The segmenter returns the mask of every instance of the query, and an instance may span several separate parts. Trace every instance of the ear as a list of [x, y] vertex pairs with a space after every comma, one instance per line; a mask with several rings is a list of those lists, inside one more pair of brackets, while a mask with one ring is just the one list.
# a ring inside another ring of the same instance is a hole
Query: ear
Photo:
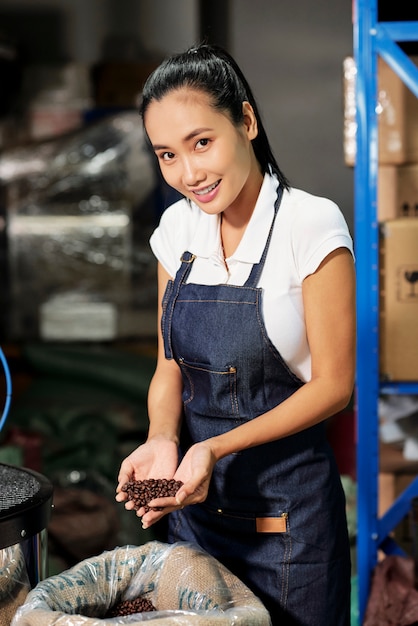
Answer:
[[252, 106], [248, 101], [244, 101], [242, 104], [244, 125], [245, 129], [248, 139], [252, 140], [257, 137], [258, 133], [258, 126], [256, 117]]

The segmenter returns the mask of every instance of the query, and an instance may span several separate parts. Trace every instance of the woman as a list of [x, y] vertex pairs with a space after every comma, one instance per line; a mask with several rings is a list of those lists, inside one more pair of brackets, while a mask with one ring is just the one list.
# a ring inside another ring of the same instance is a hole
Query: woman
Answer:
[[166, 182], [185, 197], [166, 210], [149, 242], [159, 262], [158, 278], [160, 327], [157, 366], [149, 390], [149, 431], [147, 441], [122, 462], [116, 500], [127, 499], [120, 487], [130, 479], [171, 478], [184, 482], [175, 497], [154, 499], [150, 504], [163, 510], [138, 511], [145, 529], [169, 513], [169, 541], [194, 541], [222, 562], [258, 595], [270, 612], [273, 624], [345, 625], [350, 623], [350, 562], [344, 496], [335, 461], [326, 440], [324, 420], [344, 408], [351, 398], [354, 375], [355, 332], [354, 279], [352, 242], [342, 215], [335, 203], [291, 187], [280, 170], [273, 155], [250, 87], [234, 60], [219, 47], [200, 45], [165, 61], [145, 82], [141, 111], [145, 129]]

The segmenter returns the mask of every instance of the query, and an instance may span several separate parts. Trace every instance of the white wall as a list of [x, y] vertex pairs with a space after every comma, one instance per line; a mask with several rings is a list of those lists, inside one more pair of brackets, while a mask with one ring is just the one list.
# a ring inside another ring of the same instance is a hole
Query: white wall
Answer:
[[198, 3], [194, 0], [142, 0], [140, 4], [142, 21], [140, 25], [141, 38], [147, 48], [169, 54], [173, 52], [179, 52], [196, 43], [198, 35]]
[[244, 70], [258, 100], [272, 145], [280, 166], [295, 186], [317, 194], [329, 196], [339, 204], [351, 228], [353, 220], [353, 170], [344, 165], [343, 150], [343, 93], [342, 64], [345, 56], [352, 54], [352, 27], [351, 4], [348, 0], [281, 0], [276, 2], [272, 0], [233, 0], [231, 49]]

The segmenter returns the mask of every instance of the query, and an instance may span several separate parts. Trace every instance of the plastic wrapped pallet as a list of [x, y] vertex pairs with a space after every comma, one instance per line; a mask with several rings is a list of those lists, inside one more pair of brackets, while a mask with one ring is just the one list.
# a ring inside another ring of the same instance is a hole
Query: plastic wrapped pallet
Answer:
[[[205, 552], [186, 542], [167, 544], [157, 541], [152, 541], [140, 546], [124, 546], [83, 561], [60, 575], [51, 577], [39, 583], [29, 594], [24, 605], [19, 608], [11, 626], [101, 626], [115, 624], [135, 624], [151, 620], [155, 626], [160, 624], [212, 626], [272, 626], [269, 614], [259, 599], [236, 577], [220, 563]], [[114, 609], [122, 602], [133, 601], [139, 597], [148, 600], [156, 610], [123, 616], [109, 617]]]
[[30, 588], [25, 562], [22, 550], [19, 544], [17, 544], [0, 550], [0, 626], [9, 626], [18, 608], [24, 603]]
[[153, 323], [150, 310], [156, 303], [154, 291], [156, 264], [147, 241], [156, 224], [154, 194], [157, 189], [156, 169], [137, 112], [124, 111], [101, 119], [75, 132], [48, 140], [15, 147], [4, 152], [0, 161], [0, 188], [5, 209], [5, 254], [0, 269], [6, 273], [6, 333], [15, 339], [42, 339], [48, 341], [103, 341], [144, 331], [143, 326]]

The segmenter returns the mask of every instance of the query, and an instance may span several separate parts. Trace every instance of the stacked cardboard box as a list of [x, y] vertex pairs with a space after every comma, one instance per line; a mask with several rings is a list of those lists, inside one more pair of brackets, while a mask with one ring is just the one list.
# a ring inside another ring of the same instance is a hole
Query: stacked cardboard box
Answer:
[[[418, 381], [418, 284], [418, 195], [418, 100], [389, 66], [380, 58], [379, 63], [379, 101], [386, 104], [386, 114], [379, 117], [379, 141], [378, 198], [378, 219], [380, 223], [380, 281], [380, 368], [382, 377], [392, 381]], [[414, 63], [418, 64], [418, 59], [413, 58]]]
[[418, 217], [405, 217], [384, 221], [381, 226], [381, 253], [380, 272], [381, 276], [380, 295], [381, 300], [380, 309], [380, 367], [382, 376], [392, 381], [418, 381]]
[[[418, 134], [418, 100], [402, 81], [398, 74], [393, 71], [382, 58], [377, 59], [378, 166], [377, 215], [380, 231], [380, 369], [381, 377], [393, 381], [418, 381]], [[344, 157], [347, 165], [354, 166], [356, 158], [356, 111], [355, 92], [356, 70], [354, 58], [349, 57], [344, 62]], [[418, 66], [418, 57], [411, 57], [412, 61]]]
[[[409, 163], [418, 163], [418, 102], [416, 97], [405, 85], [401, 79], [387, 64], [382, 58], [378, 57], [377, 69], [378, 73], [377, 113], [378, 117], [378, 157], [379, 165], [403, 165]], [[356, 138], [357, 132], [355, 91], [356, 85], [356, 66], [353, 57], [347, 57], [344, 61], [343, 67], [344, 81], [344, 157], [346, 165], [354, 167], [356, 158]], [[412, 61], [418, 66], [418, 57], [411, 57]]]

